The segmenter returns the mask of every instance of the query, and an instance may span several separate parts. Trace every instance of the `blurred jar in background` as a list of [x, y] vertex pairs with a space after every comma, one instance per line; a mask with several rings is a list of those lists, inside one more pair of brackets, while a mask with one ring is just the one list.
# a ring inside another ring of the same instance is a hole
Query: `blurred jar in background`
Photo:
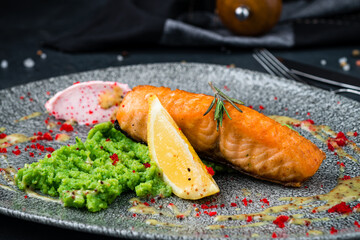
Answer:
[[263, 34], [269, 31], [278, 21], [280, 17], [282, 8], [282, 0], [217, 0], [216, 5], [216, 11], [225, 27], [226, 27], [235, 34], [240, 35], [251, 36], [255, 36]]

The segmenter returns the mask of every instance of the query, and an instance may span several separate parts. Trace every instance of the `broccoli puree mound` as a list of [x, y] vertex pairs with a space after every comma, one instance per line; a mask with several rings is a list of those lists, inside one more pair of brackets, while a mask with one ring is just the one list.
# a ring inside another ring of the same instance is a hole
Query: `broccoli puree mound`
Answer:
[[59, 197], [65, 206], [80, 208], [86, 207], [89, 211], [94, 212], [107, 208], [109, 204], [113, 202], [117, 196], [124, 192], [131, 190], [135, 192], [137, 196], [143, 197], [159, 195], [165, 197], [170, 196], [172, 192], [171, 187], [165, 184], [161, 178], [161, 174], [155, 163], [150, 160], [147, 146], [132, 141], [119, 131], [118, 132], [110, 122], [96, 125], [89, 133], [87, 138], [84, 143], [78, 138], [76, 138], [76, 144], [69, 146], [64, 146], [53, 152], [50, 156], [31, 164], [26, 164], [23, 168], [19, 170], [15, 178], [17, 186], [23, 190], [27, 188], [38, 189], [43, 193], [55, 197]]

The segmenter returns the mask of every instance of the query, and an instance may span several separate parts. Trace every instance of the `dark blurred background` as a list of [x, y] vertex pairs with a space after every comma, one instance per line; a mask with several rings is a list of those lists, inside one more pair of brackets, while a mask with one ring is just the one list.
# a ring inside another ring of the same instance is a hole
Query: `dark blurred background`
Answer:
[[[267, 34], [257, 37], [235, 36], [223, 26], [214, 11], [215, 1], [190, 0], [148, 1], [135, 0], [109, 1], [84, 0], [70, 1], [47, 1], [43, 0], [23, 1], [2, 1], [0, 11], [0, 61], [5, 60], [8, 68], [0, 68], [0, 89], [50, 77], [105, 67], [158, 62], [202, 62], [236, 66], [253, 70], [264, 71], [251, 57], [252, 49], [256, 47], [269, 47], [273, 53], [279, 56], [320, 66], [321, 59], [328, 61], [325, 68], [359, 77], [359, 68], [355, 64], [356, 58], [351, 57], [352, 50], [359, 48], [359, 1], [306, 0], [298, 1], [284, 1], [283, 12], [278, 25]], [[339, 66], [338, 59], [344, 56], [348, 58], [351, 68], [347, 73]], [[324, 28], [323, 34], [314, 34]], [[136, 29], [135, 34], [131, 29]], [[318, 8], [316, 4], [323, 7]]]

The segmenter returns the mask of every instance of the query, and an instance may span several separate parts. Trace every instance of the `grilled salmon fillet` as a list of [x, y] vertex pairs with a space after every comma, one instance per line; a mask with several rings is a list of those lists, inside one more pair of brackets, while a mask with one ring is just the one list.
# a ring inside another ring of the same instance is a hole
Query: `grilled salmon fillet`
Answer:
[[279, 183], [288, 186], [298, 187], [307, 179], [315, 174], [326, 155], [313, 143], [300, 135], [295, 131], [254, 110], [242, 105], [238, 105], [242, 113], [225, 101], [225, 106], [232, 120], [224, 116], [222, 127], [217, 131], [214, 119], [214, 109], [207, 115], [203, 116], [213, 100], [213, 96], [192, 93], [180, 90], [173, 90], [165, 87], [143, 86], [137, 86], [126, 95], [117, 113], [117, 120], [122, 131], [124, 131], [135, 140], [146, 142], [147, 138], [148, 97], [156, 93], [160, 101], [181, 129], [199, 155], [204, 156], [211, 160], [224, 163], [244, 173], [257, 178]]

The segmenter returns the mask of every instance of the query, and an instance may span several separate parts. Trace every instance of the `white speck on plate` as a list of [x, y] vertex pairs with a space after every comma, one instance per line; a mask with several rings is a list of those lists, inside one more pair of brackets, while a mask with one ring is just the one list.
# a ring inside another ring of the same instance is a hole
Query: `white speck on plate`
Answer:
[[5, 69], [8, 68], [8, 61], [6, 60], [2, 60], [1, 63], [1, 68]]
[[324, 66], [327, 64], [327, 61], [324, 59], [323, 58], [320, 62], [321, 65]]
[[121, 55], [118, 55], [117, 58], [118, 61], [123, 61], [124, 59], [125, 58]]
[[42, 58], [43, 60], [47, 58], [47, 54], [46, 53], [42, 53], [40, 56], [41, 60]]
[[339, 58], [338, 62], [339, 60], [339, 64], [343, 64], [348, 62], [346, 61], [349, 60], [345, 57], [340, 57], [342, 58]]
[[350, 70], [350, 66], [351, 65], [347, 64], [343, 66], [343, 70], [345, 71], [349, 71]]
[[26, 68], [33, 68], [35, 64], [34, 60], [30, 58], [26, 58], [28, 59], [25, 59], [23, 63]]

